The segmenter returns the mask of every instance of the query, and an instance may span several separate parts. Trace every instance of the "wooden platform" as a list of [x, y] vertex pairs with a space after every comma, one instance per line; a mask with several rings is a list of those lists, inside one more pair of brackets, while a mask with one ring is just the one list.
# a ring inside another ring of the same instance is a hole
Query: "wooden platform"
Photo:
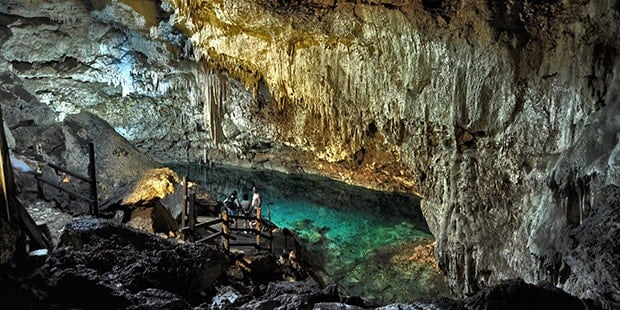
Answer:
[[[244, 219], [234, 219], [235, 223], [230, 224], [229, 241], [231, 253], [247, 254], [252, 255], [269, 253], [270, 252], [277, 256], [295, 249], [295, 240], [288, 230], [275, 227], [275, 225], [267, 227], [263, 227], [262, 232], [260, 249], [256, 245], [256, 237], [257, 231], [249, 225], [244, 226]], [[196, 236], [187, 236], [196, 243], [207, 237], [222, 232], [222, 222], [209, 226], [199, 224], [206, 223], [219, 219], [218, 217], [202, 216], [198, 216], [196, 226]], [[223, 244], [224, 237], [219, 236], [207, 242], [220, 245]]]

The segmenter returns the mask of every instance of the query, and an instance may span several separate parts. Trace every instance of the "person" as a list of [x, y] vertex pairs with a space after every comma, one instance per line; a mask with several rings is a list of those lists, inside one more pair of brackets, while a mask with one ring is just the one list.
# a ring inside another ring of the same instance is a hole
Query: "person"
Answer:
[[[236, 216], [239, 208], [239, 203], [237, 197], [237, 191], [233, 191], [224, 201], [224, 205], [227, 210], [228, 215], [231, 215]], [[237, 227], [237, 225], [236, 221], [231, 221], [232, 224], [234, 222], [236, 227]]]
[[224, 201], [224, 205], [227, 209], [228, 213], [231, 215], [236, 215], [236, 211], [238, 210], [239, 204], [237, 197], [237, 191], [233, 191]]
[[254, 213], [261, 207], [262, 201], [261, 195], [256, 187], [253, 187], [253, 193], [251, 205], [251, 209]]
[[253, 195], [251, 205], [254, 210], [255, 210], [261, 207], [262, 201], [261, 195], [256, 187], [253, 187]]
[[[243, 199], [240, 203], [241, 209], [242, 212], [244, 217], [247, 217], [244, 221], [244, 227], [242, 228], [246, 229], [251, 227], [249, 217], [251, 217], [253, 212], [252, 211], [251, 202], [249, 201], [249, 197], [247, 193], [243, 193]], [[247, 234], [247, 231], [243, 232]]]

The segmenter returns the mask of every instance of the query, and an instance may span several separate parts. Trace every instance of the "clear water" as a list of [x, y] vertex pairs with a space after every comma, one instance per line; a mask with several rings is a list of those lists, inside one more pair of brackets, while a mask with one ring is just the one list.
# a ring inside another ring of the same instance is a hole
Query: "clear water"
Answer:
[[416, 251], [434, 242], [419, 209], [419, 199], [413, 195], [402, 193], [384, 193], [353, 186], [320, 177], [308, 175], [290, 175], [276, 172], [260, 171], [221, 166], [207, 170], [197, 166], [171, 166], [182, 175], [187, 174], [190, 178], [199, 182], [211, 192], [223, 199], [233, 190], [237, 190], [239, 194], [248, 193], [253, 186], [257, 186], [261, 191], [268, 217], [279, 227], [294, 230], [300, 238], [304, 247], [315, 260], [312, 264], [324, 266], [323, 273], [339, 285], [342, 293], [362, 297], [377, 304], [412, 301], [421, 297], [446, 296], [447, 290], [441, 274], [426, 260], [416, 260]]

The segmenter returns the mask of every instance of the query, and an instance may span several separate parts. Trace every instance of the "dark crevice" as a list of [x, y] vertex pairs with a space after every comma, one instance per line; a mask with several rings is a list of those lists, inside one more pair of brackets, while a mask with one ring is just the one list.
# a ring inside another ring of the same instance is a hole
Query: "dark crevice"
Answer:
[[32, 119], [28, 119], [26, 120], [22, 120], [17, 123], [13, 125], [9, 126], [9, 129], [13, 131], [14, 130], [21, 127], [27, 127], [36, 126], [35, 121]]
[[365, 148], [361, 148], [361, 149], [354, 153], [354, 160], [357, 165], [362, 165], [363, 162], [366, 154], [366, 150]]
[[12, 33], [10, 29], [4, 25], [2, 24], [0, 24], [0, 46], [9, 39], [12, 35]]
[[64, 57], [58, 60], [43, 62], [32, 62], [12, 61], [11, 63], [16, 70], [20, 72], [35, 70], [42, 68], [53, 68], [59, 71], [66, 71], [71, 70], [76, 68], [80, 65], [84, 65], [75, 58], [71, 57]]
[[588, 86], [591, 90], [591, 94], [596, 100], [596, 106], [597, 110], [605, 106], [606, 106], [605, 100], [610, 82], [613, 76], [614, 62], [618, 56], [618, 52], [614, 47], [602, 44], [598, 44], [594, 46], [593, 53], [593, 61], [591, 74], [587, 77], [588, 81]]
[[374, 137], [378, 130], [378, 129], [374, 121], [370, 122], [367, 127], [366, 134], [367, 136], [372, 138], [373, 137]]
[[30, 25], [37, 25], [41, 24], [54, 25], [58, 24], [58, 23], [49, 18], [45, 17], [23, 17], [25, 16], [6, 14], [0, 13], [0, 24], [6, 25], [10, 25], [16, 21], [21, 21], [19, 26], [22, 27]]

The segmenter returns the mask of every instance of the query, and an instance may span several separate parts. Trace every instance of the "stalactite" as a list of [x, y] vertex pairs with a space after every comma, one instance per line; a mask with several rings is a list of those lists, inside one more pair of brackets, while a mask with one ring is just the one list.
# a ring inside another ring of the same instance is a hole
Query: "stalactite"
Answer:
[[199, 98], [195, 99], [201, 101], [203, 105], [203, 120], [204, 126], [208, 131], [210, 140], [217, 144], [221, 143], [223, 136], [221, 132], [221, 122], [225, 113], [224, 106], [224, 102], [226, 99], [226, 78], [220, 74], [206, 68], [197, 73], [197, 79], [196, 83], [201, 91], [199, 93]]

